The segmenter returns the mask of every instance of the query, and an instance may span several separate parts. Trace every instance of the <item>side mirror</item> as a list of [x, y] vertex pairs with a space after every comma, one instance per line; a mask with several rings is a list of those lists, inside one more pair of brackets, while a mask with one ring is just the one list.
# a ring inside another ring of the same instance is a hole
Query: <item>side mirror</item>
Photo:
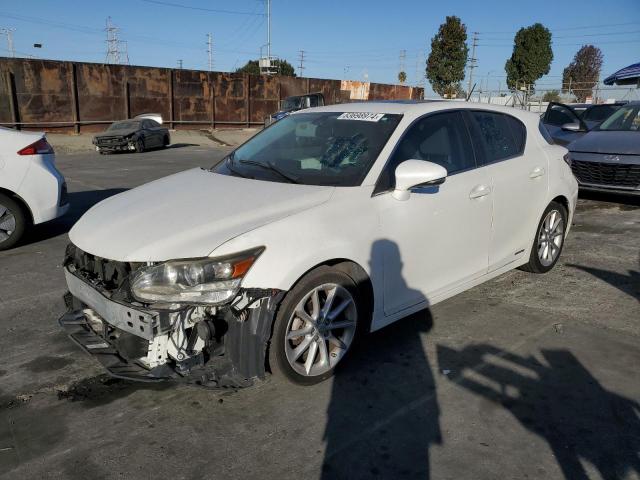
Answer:
[[438, 185], [443, 183], [447, 176], [447, 170], [443, 167], [437, 164], [427, 161], [411, 159], [403, 162], [395, 169], [395, 180], [396, 186], [392, 196], [398, 200], [407, 200], [410, 195], [410, 189], [419, 186]]
[[573, 122], [571, 123], [567, 123], [562, 125], [562, 130], [574, 132], [581, 132], [586, 131], [581, 125], [579, 122]]

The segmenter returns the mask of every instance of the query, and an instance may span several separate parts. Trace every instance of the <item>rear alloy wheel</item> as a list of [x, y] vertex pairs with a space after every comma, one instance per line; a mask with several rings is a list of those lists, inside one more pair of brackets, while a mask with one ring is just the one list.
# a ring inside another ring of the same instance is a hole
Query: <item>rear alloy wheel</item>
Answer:
[[331, 376], [338, 363], [342, 361], [355, 340], [358, 323], [358, 309], [354, 282], [348, 275], [328, 268], [322, 268], [313, 272], [303, 279], [284, 299], [277, 317], [270, 346], [270, 364], [274, 373], [282, 373], [295, 383], [308, 385], [317, 383]]
[[23, 234], [25, 229], [27, 220], [21, 207], [11, 198], [0, 193], [0, 250], [4, 250], [13, 247], [19, 241]]
[[565, 236], [567, 217], [567, 213], [564, 206], [555, 202], [551, 202], [544, 212], [540, 221], [535, 239], [532, 248], [529, 263], [524, 266], [523, 269], [534, 273], [545, 273], [551, 270], [557, 262], [562, 250]]
[[137, 153], [143, 153], [145, 150], [145, 146], [144, 139], [141, 137], [139, 137], [136, 141], [136, 143], [135, 148]]
[[163, 139], [163, 147], [166, 148], [170, 145], [170, 141], [169, 136], [165, 135]]

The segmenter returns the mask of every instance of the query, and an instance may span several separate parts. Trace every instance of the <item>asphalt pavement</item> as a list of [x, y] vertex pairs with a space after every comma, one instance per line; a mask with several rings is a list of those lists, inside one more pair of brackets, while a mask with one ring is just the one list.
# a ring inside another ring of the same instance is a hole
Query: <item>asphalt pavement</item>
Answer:
[[[156, 478], [189, 479], [304, 478], [563, 479], [640, 479], [640, 201], [610, 196], [582, 197], [560, 263], [546, 276], [513, 271], [366, 337], [334, 379], [311, 387], [296, 387], [275, 377], [245, 390], [213, 391], [188, 386], [137, 384], [108, 378], [94, 360], [73, 345], [57, 325], [65, 289], [61, 266], [69, 228], [90, 206], [106, 197], [186, 168], [211, 165], [220, 160], [229, 149], [202, 145], [184, 145], [154, 152], [100, 156], [92, 152], [58, 157], [58, 166], [67, 178], [72, 206], [67, 216], [36, 228], [20, 247], [0, 253], [0, 477], [5, 478], [137, 479]], [[171, 229], [171, 217], [157, 219]]]

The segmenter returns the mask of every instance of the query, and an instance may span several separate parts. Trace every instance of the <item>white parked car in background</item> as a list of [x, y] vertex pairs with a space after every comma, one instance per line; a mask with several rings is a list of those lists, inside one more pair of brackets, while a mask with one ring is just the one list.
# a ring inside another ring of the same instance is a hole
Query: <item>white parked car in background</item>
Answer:
[[290, 115], [256, 135], [212, 169], [191, 169], [109, 198], [89, 210], [72, 229], [65, 260], [68, 312], [59, 320], [76, 342], [101, 361], [114, 376], [144, 380], [175, 378], [215, 386], [250, 384], [270, 370], [298, 383], [311, 384], [328, 378], [362, 333], [375, 330], [517, 267], [543, 274], [556, 264], [576, 205], [578, 186], [564, 157], [568, 150], [550, 143], [539, 116], [510, 108], [452, 102], [374, 102], [312, 108]]
[[43, 133], [23, 132], [0, 127], [0, 251], [9, 248], [16, 244], [29, 226], [51, 220], [64, 214], [68, 208], [66, 185], [63, 175], [56, 169], [54, 151]]

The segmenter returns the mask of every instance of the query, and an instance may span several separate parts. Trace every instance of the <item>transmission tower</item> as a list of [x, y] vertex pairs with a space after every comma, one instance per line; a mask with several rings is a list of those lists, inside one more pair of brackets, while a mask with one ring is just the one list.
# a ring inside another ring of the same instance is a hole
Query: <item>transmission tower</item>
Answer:
[[183, 69], [183, 60], [181, 59], [179, 59], [177, 60], [178, 66], [179, 69]]
[[107, 43], [106, 64], [120, 64], [120, 55], [118, 35], [119, 28], [113, 25], [110, 16], [108, 16], [106, 22]]
[[207, 37], [207, 42], [208, 64], [208, 69], [211, 73], [213, 66], [213, 45], [212, 34], [208, 32]]
[[304, 64], [304, 60], [305, 52], [304, 50], [300, 50], [299, 53], [299, 63], [300, 61], [299, 70], [299, 77], [302, 77], [303, 71], [305, 69]]
[[15, 32], [15, 28], [6, 28], [2, 27], [1, 29], [0, 27], [0, 34], [5, 35], [6, 35], [7, 39], [7, 50], [10, 57], [15, 57], [15, 51], [13, 39], [13, 33]]

